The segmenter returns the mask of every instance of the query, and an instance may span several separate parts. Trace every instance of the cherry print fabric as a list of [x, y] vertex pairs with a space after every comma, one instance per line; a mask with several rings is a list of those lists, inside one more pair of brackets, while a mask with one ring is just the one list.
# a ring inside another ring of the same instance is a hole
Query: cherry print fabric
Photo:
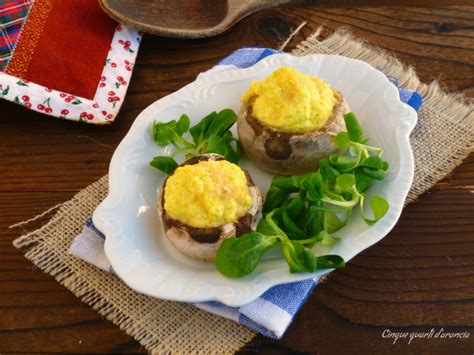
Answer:
[[[130, 80], [142, 35], [138, 32], [115, 22], [106, 16], [95, 0], [69, 0], [65, 2], [58, 0], [36, 0], [24, 25], [9, 65], [0, 72], [0, 97], [41, 113], [64, 119], [95, 124], [108, 124], [114, 121], [123, 102]], [[27, 32], [28, 36], [22, 37]]]

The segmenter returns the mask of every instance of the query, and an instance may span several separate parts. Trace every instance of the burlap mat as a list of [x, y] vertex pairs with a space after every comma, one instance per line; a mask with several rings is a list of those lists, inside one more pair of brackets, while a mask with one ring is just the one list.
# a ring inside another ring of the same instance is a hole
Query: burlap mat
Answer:
[[[77, 296], [138, 341], [149, 351], [160, 353], [232, 353], [252, 339], [255, 332], [241, 325], [198, 309], [190, 305], [151, 298], [132, 291], [118, 278], [69, 255], [67, 251], [74, 237], [81, 231], [85, 221], [107, 193], [107, 177], [105, 176], [80, 192], [71, 200], [63, 204], [51, 220], [40, 229], [27, 234], [14, 241], [15, 247], [24, 249], [26, 257], [42, 270], [55, 278]], [[419, 114], [419, 122], [411, 138], [415, 159], [415, 179], [407, 200], [412, 201], [446, 175], [474, 149], [474, 120], [472, 106], [464, 102], [460, 96], [445, 94], [436, 83], [427, 85], [420, 82], [412, 68], [405, 67], [399, 61], [382, 51], [354, 38], [346, 31], [339, 31], [322, 41], [318, 41], [318, 32], [299, 44], [292, 54], [299, 55], [314, 53], [335, 53], [364, 60], [391, 76], [398, 78], [402, 87], [418, 91], [424, 96], [424, 104]]]

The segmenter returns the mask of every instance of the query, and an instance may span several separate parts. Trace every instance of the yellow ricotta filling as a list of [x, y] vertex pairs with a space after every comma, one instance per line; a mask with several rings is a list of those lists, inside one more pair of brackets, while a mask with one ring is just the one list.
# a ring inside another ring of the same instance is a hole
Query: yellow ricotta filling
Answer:
[[338, 93], [334, 92], [326, 81], [300, 72], [293, 67], [281, 67], [262, 80], [252, 81], [248, 90], [241, 97], [242, 103], [250, 105], [254, 116], [262, 123], [276, 131], [288, 133], [301, 134], [317, 130], [323, 127], [332, 114], [333, 109], [337, 102]]
[[248, 211], [252, 204], [252, 200], [247, 183], [247, 177], [240, 167], [225, 160], [217, 161], [208, 160], [200, 162], [194, 165], [187, 165], [177, 168], [173, 174], [168, 178], [164, 189], [165, 209], [172, 218], [190, 226], [199, 228], [216, 227], [236, 221]]

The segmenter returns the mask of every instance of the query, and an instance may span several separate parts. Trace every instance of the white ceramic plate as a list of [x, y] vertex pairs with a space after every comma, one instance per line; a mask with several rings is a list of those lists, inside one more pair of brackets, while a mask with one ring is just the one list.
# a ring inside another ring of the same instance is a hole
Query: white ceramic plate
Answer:
[[[188, 113], [193, 124], [211, 111], [229, 108], [239, 111], [240, 96], [254, 79], [262, 79], [280, 66], [292, 66], [303, 72], [323, 78], [343, 94], [360, 121], [371, 144], [384, 148], [384, 157], [390, 164], [388, 175], [384, 181], [373, 186], [368, 193], [383, 196], [389, 201], [390, 209], [386, 216], [373, 226], [369, 226], [356, 214], [345, 227], [335, 234], [343, 239], [332, 248], [314, 247], [317, 255], [331, 253], [341, 255], [346, 261], [380, 240], [392, 229], [399, 217], [413, 178], [414, 164], [408, 136], [416, 124], [417, 116], [414, 110], [400, 101], [397, 88], [380, 72], [364, 62], [334, 55], [312, 55], [300, 57], [283, 54], [267, 57], [251, 68], [219, 72], [206, 75], [176, 92], [152, 104], [139, 115], [126, 136], [115, 151], [109, 168], [109, 194], [96, 210], [93, 217], [94, 224], [106, 235], [105, 252], [118, 276], [132, 288], [141, 293], [164, 299], [188, 302], [216, 300], [230, 306], [239, 306], [250, 302], [275, 285], [316, 277], [328, 272], [327, 270], [300, 274], [290, 274], [285, 260], [277, 253], [270, 253], [258, 266], [255, 272], [245, 278], [237, 280], [228, 279], [218, 273], [213, 263], [195, 261], [178, 252], [170, 243], [164, 234], [156, 209], [157, 193], [164, 179], [164, 175], [149, 166], [149, 162], [154, 156], [170, 153], [154, 144], [149, 128], [154, 120], [166, 121], [178, 118], [183, 113]], [[241, 165], [249, 171], [256, 183], [265, 194], [271, 180], [271, 175], [243, 160]]]

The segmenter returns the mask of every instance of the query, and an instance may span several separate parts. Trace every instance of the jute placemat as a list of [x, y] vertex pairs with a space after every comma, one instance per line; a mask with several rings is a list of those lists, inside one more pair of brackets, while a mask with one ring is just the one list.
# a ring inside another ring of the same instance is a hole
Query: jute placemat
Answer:
[[[80, 192], [71, 200], [63, 204], [46, 225], [15, 240], [13, 245], [25, 251], [25, 256], [43, 271], [51, 275], [77, 296], [138, 341], [149, 351], [160, 353], [232, 353], [252, 339], [256, 333], [241, 325], [198, 309], [190, 305], [151, 298], [132, 291], [119, 278], [100, 270], [68, 254], [68, 249], [74, 237], [82, 230], [84, 223], [107, 192], [107, 177], [105, 176]], [[418, 91], [424, 96], [424, 104], [419, 113], [419, 121], [411, 137], [411, 142], [415, 158], [415, 179], [407, 200], [411, 201], [449, 173], [455, 167], [474, 149], [474, 125], [473, 106], [464, 101], [462, 96], [444, 93], [436, 83], [424, 84], [419, 81], [413, 69], [403, 65], [397, 60], [379, 49], [352, 37], [347, 31], [339, 30], [323, 41], [318, 40], [318, 32], [299, 44], [292, 53], [296, 55], [315, 53], [335, 53], [364, 60], [391, 76], [398, 78], [400, 87]]]

